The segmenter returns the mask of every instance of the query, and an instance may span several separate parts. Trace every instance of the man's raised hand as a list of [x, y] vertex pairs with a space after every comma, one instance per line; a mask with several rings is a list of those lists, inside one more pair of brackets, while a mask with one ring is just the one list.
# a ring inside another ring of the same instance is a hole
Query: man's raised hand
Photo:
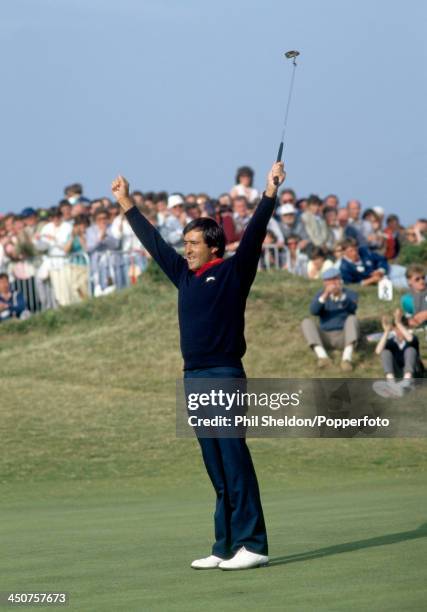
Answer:
[[116, 179], [114, 179], [111, 186], [112, 192], [114, 196], [124, 212], [125, 212], [134, 205], [130, 198], [129, 193], [129, 184], [127, 180], [123, 176], [119, 175]]
[[[269, 197], [276, 197], [278, 187], [284, 182], [286, 177], [286, 173], [284, 170], [284, 162], [277, 162], [273, 164], [273, 165], [267, 177], [266, 195]], [[275, 177], [277, 181], [277, 185], [275, 182]]]

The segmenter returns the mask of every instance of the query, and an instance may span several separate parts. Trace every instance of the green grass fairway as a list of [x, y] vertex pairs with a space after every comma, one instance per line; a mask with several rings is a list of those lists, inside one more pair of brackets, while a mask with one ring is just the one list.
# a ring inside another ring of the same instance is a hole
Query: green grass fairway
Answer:
[[[252, 610], [405, 612], [426, 609], [427, 510], [427, 442], [423, 439], [258, 439], [249, 441], [259, 477], [270, 542], [271, 567], [244, 572], [195, 571], [190, 568], [191, 559], [209, 554], [212, 542], [214, 497], [195, 439], [175, 439], [175, 379], [182, 376], [176, 320], [176, 293], [151, 272], [133, 289], [19, 322], [2, 323], [0, 329], [1, 420], [0, 473], [1, 512], [0, 531], [0, 591], [69, 591], [70, 609], [85, 612], [143, 612]], [[248, 303], [247, 322], [248, 355], [244, 365], [250, 377], [313, 377], [315, 361], [301, 339], [299, 325], [317, 285], [282, 274], [259, 274]], [[362, 290], [359, 315], [365, 332], [374, 330], [381, 310], [392, 310], [396, 302], [380, 309], [374, 291]], [[381, 376], [381, 367], [370, 346], [357, 354], [354, 377]], [[338, 366], [326, 374], [334, 378], [341, 375]]]
[[0, 563], [1, 589], [56, 589], [71, 592], [71, 609], [86, 611], [125, 610], [130, 611], [269, 610], [327, 611], [358, 610], [425, 610], [425, 590], [427, 542], [426, 500], [421, 494], [426, 478], [403, 476], [392, 478], [368, 477], [336, 483], [333, 472], [321, 482], [314, 478], [296, 479], [276, 487], [262, 486], [271, 543], [271, 567], [244, 572], [194, 571], [188, 567], [194, 555], [203, 555], [210, 547], [212, 495], [202, 476], [191, 488], [167, 488], [153, 492], [144, 492], [144, 481], [134, 479], [65, 485], [18, 486], [10, 490], [11, 501], [3, 504], [1, 530], [2, 554]]

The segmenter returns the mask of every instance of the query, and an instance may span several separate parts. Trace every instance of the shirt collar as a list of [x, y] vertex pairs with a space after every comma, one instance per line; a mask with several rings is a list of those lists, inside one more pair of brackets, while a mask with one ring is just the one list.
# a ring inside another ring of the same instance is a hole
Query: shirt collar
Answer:
[[215, 259], [210, 261], [201, 266], [195, 273], [196, 278], [197, 277], [201, 276], [204, 272], [212, 267], [217, 265], [223, 262], [225, 260], [222, 258], [217, 258]]

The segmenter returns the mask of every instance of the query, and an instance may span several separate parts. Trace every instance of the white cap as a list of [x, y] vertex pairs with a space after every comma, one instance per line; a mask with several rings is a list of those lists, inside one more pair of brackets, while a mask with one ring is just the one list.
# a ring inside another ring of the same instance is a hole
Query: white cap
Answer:
[[383, 208], [379, 206], [377, 206], [373, 207], [373, 209], [376, 214], [381, 217], [384, 217], [384, 214], [385, 212]]
[[281, 205], [278, 209], [279, 216], [280, 215], [295, 214], [296, 212], [295, 207], [291, 204], [288, 203], [288, 204]]
[[184, 205], [184, 201], [181, 196], [177, 194], [173, 194], [168, 197], [168, 204], [167, 208], [170, 209], [175, 207], [176, 206], [180, 205]]

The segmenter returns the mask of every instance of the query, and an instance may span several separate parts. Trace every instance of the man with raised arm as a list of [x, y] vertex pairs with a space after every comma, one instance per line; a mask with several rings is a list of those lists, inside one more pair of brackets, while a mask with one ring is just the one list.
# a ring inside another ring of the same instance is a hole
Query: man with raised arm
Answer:
[[[184, 378], [247, 378], [241, 361], [246, 349], [244, 334], [244, 319], [246, 300], [255, 277], [268, 222], [275, 208], [277, 189], [285, 180], [283, 162], [273, 164], [268, 176], [265, 192], [245, 231], [234, 256], [224, 260], [225, 240], [222, 228], [211, 218], [201, 218], [191, 221], [184, 229], [184, 258], [164, 241], [160, 234], [136, 208], [129, 195], [129, 184], [122, 175], [112, 182], [112, 190], [135, 233], [141, 242], [178, 290], [178, 308], [181, 348], [184, 361]], [[193, 561], [191, 565], [194, 569], [206, 569], [241, 570], [268, 564], [268, 547], [266, 530], [256, 474], [245, 438], [198, 438], [206, 468], [216, 492], [215, 529], [215, 542], [210, 556]]]

